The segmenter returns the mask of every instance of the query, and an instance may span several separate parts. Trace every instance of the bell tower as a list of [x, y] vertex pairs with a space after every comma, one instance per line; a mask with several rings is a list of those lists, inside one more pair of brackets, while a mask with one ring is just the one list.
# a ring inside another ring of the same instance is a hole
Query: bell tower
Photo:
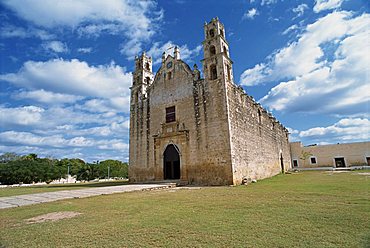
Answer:
[[202, 43], [203, 45], [204, 59], [202, 60], [203, 66], [203, 71], [205, 79], [210, 81], [220, 79], [226, 82], [233, 83], [232, 62], [229, 56], [229, 46], [226, 40], [225, 35], [225, 30], [224, 26], [217, 17], [212, 19], [209, 23], [205, 22], [204, 29], [205, 39]]
[[142, 155], [142, 151], [148, 148], [150, 117], [148, 87], [152, 84], [154, 77], [152, 70], [152, 58], [147, 56], [144, 52], [140, 56], [135, 56], [135, 70], [133, 73], [133, 83], [131, 88], [130, 115], [130, 143], [129, 150], [130, 164], [140, 165], [143, 166], [148, 164], [148, 157]]
[[137, 57], [135, 57], [135, 70], [133, 73], [133, 84], [131, 88], [131, 105], [134, 105], [138, 103], [147, 96], [147, 88], [153, 81], [154, 76], [152, 72], [152, 58], [147, 56], [146, 55], [144, 51], [141, 56]]

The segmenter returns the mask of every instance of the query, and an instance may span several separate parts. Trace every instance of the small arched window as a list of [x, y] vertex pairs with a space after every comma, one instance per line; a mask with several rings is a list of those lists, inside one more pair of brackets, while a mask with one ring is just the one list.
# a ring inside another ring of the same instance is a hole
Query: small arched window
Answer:
[[258, 123], [261, 124], [261, 112], [258, 108]]
[[135, 97], [134, 103], [135, 102], [136, 104], [139, 100], [139, 92], [136, 92]]
[[227, 65], [227, 76], [229, 81], [231, 81], [231, 69], [229, 65]]
[[211, 65], [210, 68], [210, 79], [212, 80], [217, 79], [217, 70], [216, 65]]
[[220, 34], [223, 38], [224, 37], [224, 33], [223, 29], [220, 29]]
[[150, 70], [150, 64], [147, 62], [146, 61], [145, 68], [146, 70]]
[[226, 55], [227, 54], [227, 50], [226, 46], [223, 46], [223, 51]]
[[146, 77], [145, 79], [145, 83], [148, 84], [149, 84], [150, 80], [150, 77]]
[[212, 29], [209, 31], [210, 37], [214, 37], [215, 36], [215, 32], [214, 29]]
[[216, 54], [216, 50], [215, 46], [211, 45], [213, 46], [210, 46], [210, 50], [209, 48], [210, 54], [211, 56]]

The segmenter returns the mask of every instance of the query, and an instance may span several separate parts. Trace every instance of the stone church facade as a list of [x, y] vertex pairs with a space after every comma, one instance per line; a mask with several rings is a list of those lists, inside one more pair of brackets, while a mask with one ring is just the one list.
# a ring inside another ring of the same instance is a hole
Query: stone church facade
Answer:
[[233, 63], [230, 58], [229, 47], [225, 34], [225, 28], [217, 18], [204, 25], [205, 40], [203, 42], [204, 59], [202, 61], [204, 79], [201, 75], [196, 65], [192, 68], [180, 59], [180, 52], [178, 48], [174, 49], [173, 55], [163, 56], [161, 66], [154, 76], [152, 69], [152, 59], [144, 53], [135, 60], [135, 68], [131, 90], [130, 124], [129, 179], [134, 182], [151, 181], [178, 180], [190, 184], [213, 185], [233, 185], [241, 184], [243, 180], [249, 180], [267, 178], [290, 169], [290, 152], [287, 129], [281, 124], [239, 86], [234, 83], [232, 67]]

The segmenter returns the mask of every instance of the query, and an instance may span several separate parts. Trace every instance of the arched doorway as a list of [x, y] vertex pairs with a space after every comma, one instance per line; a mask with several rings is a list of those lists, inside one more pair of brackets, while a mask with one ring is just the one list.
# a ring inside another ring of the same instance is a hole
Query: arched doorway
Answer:
[[170, 179], [180, 179], [180, 157], [177, 146], [171, 144], [169, 145], [168, 145], [164, 153], [164, 159], [163, 172], [164, 178], [165, 180]]
[[284, 175], [285, 171], [284, 164], [284, 160], [282, 155], [281, 153], [280, 158], [281, 171]]

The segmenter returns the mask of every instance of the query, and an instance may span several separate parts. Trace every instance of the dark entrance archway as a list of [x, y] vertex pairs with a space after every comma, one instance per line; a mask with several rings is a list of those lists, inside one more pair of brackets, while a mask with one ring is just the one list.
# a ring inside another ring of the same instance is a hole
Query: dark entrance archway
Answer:
[[284, 162], [282, 154], [281, 153], [280, 158], [281, 171], [284, 175], [285, 171], [284, 166]]
[[169, 145], [168, 145], [164, 153], [164, 159], [163, 172], [164, 178], [165, 180], [170, 179], [180, 179], [180, 157], [177, 146], [171, 144]]

